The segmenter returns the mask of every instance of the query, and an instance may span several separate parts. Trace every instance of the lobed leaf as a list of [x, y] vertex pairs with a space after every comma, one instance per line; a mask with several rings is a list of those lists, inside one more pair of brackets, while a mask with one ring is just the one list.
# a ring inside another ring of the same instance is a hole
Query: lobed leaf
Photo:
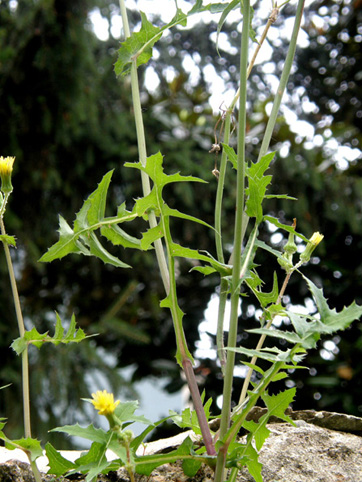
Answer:
[[354, 302], [349, 306], [344, 308], [339, 312], [329, 307], [326, 299], [323, 294], [323, 290], [318, 288], [313, 282], [303, 275], [314, 298], [321, 318], [318, 326], [320, 330], [320, 333], [332, 333], [336, 331], [346, 329], [354, 321], [358, 320], [362, 315], [362, 306], [358, 305]]
[[268, 293], [263, 292], [258, 289], [259, 285], [260, 278], [256, 274], [252, 272], [250, 277], [246, 282], [249, 287], [257, 298], [263, 308], [272, 303], [276, 303], [279, 293], [278, 284], [278, 280], [276, 272], [274, 272], [273, 279], [273, 286], [272, 290]]
[[52, 443], [47, 442], [45, 446], [45, 450], [48, 460], [48, 464], [50, 468], [49, 473], [56, 476], [60, 476], [65, 474], [71, 470], [76, 467], [76, 464], [68, 460], [61, 455], [51, 444]]
[[[11, 440], [0, 430], [0, 439], [5, 442], [5, 447], [10, 450], [20, 449], [24, 451], [33, 463], [37, 459], [43, 455], [43, 450], [40, 443], [37, 439], [29, 438], [23, 438], [15, 440]], [[0, 428], [2, 428], [4, 424], [0, 424]]]
[[99, 229], [101, 234], [116, 245], [141, 249], [141, 241], [129, 235], [117, 225], [129, 221], [137, 217], [137, 212], [130, 212], [126, 210], [124, 204], [118, 208], [118, 215], [115, 217], [105, 217], [106, 199], [113, 171], [109, 171], [98, 185], [97, 189], [87, 198], [77, 215], [72, 229], [61, 215], [59, 218], [59, 241], [49, 248], [47, 252], [40, 258], [40, 262], [49, 262], [56, 259], [60, 259], [67, 255], [72, 253], [81, 254], [88, 256], [93, 255], [99, 258], [105, 263], [118, 267], [127, 268], [130, 266], [108, 252], [101, 243], [94, 232]]
[[140, 11], [142, 24], [139, 32], [135, 32], [122, 43], [118, 53], [118, 58], [115, 64], [115, 72], [117, 76], [121, 75], [125, 75], [129, 73], [133, 62], [136, 62], [137, 67], [148, 62], [152, 55], [152, 49], [155, 44], [162, 36], [165, 31], [177, 25], [187, 26], [187, 17], [194, 14], [209, 11], [212, 13], [218, 13], [223, 11], [229, 4], [217, 3], [202, 6], [202, 0], [197, 0], [193, 7], [185, 14], [181, 9], [177, 8], [176, 13], [170, 22], [160, 27], [153, 26], [148, 20], [144, 13]]
[[85, 335], [84, 331], [80, 328], [76, 330], [76, 323], [74, 313], [72, 316], [70, 326], [66, 335], [64, 337], [64, 328], [62, 327], [61, 320], [58, 314], [56, 312], [56, 317], [57, 319], [55, 329], [55, 333], [53, 337], [49, 336], [47, 332], [40, 334], [34, 326], [31, 330], [25, 332], [24, 336], [15, 339], [11, 345], [11, 348], [19, 355], [26, 349], [29, 344], [32, 344], [39, 348], [45, 343], [52, 343], [56, 345], [61, 343], [66, 344], [74, 342], [78, 343], [86, 338], [91, 337]]
[[250, 164], [246, 171], [248, 179], [248, 185], [246, 192], [248, 198], [246, 202], [246, 212], [249, 217], [255, 217], [258, 224], [263, 220], [262, 203], [264, 199], [267, 188], [272, 179], [272, 175], [265, 176], [264, 174], [274, 157], [275, 153], [269, 153], [261, 158], [258, 162]]

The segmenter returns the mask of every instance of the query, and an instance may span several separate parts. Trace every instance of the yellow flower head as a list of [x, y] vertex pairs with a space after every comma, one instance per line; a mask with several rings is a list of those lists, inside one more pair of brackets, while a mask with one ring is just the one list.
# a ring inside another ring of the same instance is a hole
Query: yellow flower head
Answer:
[[6, 194], [11, 193], [13, 189], [13, 187], [11, 183], [11, 175], [13, 170], [13, 166], [15, 159], [15, 157], [9, 157], [11, 156], [5, 157], [5, 159], [2, 155], [0, 158], [0, 169], [1, 185], [1, 189], [5, 195]]
[[113, 393], [109, 393], [105, 390], [101, 391], [97, 391], [96, 393], [92, 393], [92, 399], [93, 397], [92, 403], [94, 407], [100, 415], [105, 415], [105, 416], [113, 414], [117, 406], [121, 402], [118, 400], [114, 402], [114, 397]]
[[324, 236], [318, 232], [315, 232], [309, 240], [304, 252], [301, 253], [300, 258], [301, 262], [306, 263], [310, 260], [312, 254], [315, 249], [320, 243], [323, 240]]
[[13, 169], [13, 165], [15, 160], [15, 157], [11, 157], [9, 156], [4, 158], [2, 155], [0, 158], [0, 176], [12, 174], [11, 173]]
[[309, 242], [313, 244], [315, 247], [323, 240], [324, 236], [318, 232], [315, 232], [310, 239]]

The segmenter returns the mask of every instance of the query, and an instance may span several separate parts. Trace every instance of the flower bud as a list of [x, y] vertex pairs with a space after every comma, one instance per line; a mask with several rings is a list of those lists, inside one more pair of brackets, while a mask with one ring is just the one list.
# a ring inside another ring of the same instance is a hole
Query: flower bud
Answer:
[[294, 240], [294, 234], [290, 232], [288, 240], [283, 249], [285, 253], [289, 256], [293, 255], [297, 250], [297, 247]]
[[121, 445], [125, 445], [126, 446], [130, 444], [134, 438], [134, 435], [132, 431], [130, 430], [124, 430], [117, 433], [117, 438]]
[[1, 190], [6, 196], [6, 194], [10, 194], [12, 192], [13, 188], [11, 181], [11, 177], [13, 169], [13, 165], [15, 160], [15, 157], [9, 157], [11, 156], [5, 157], [5, 158], [1, 156], [0, 159], [0, 168], [1, 186]]
[[318, 232], [315, 232], [309, 240], [307, 245], [305, 249], [301, 254], [300, 257], [300, 261], [303, 263], [307, 263], [310, 259], [313, 252], [318, 245], [323, 240], [324, 236]]

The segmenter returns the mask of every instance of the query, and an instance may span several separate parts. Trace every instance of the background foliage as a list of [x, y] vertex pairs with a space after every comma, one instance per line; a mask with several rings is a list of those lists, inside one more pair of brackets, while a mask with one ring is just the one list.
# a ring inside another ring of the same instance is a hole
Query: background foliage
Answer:
[[[89, 15], [96, 7], [111, 23], [118, 6], [107, 0], [0, 1], [0, 155], [15, 155], [14, 190], [5, 221], [9, 233], [18, 236], [18, 249], [13, 252], [27, 327], [36, 326], [39, 331], [53, 330], [56, 309], [65, 320], [75, 312], [79, 326], [88, 334], [99, 333], [97, 337], [74, 347], [31, 349], [34, 436], [49, 440], [48, 429], [56, 425], [73, 423], [85, 416], [80, 398], [107, 384], [123, 398], [135, 397], [132, 386], [124, 380], [118, 368], [134, 365], [133, 381], [150, 376], [167, 376], [167, 390], [174, 391], [184, 385], [174, 359], [174, 338], [170, 316], [158, 306], [163, 294], [152, 253], [133, 252], [128, 262], [133, 270], [116, 270], [94, 258], [72, 257], [47, 265], [36, 262], [56, 238], [58, 213], [70, 221], [108, 169], [116, 168], [110, 192], [115, 205], [140, 195], [139, 179], [131, 169], [120, 169], [124, 162], [138, 160], [128, 80], [117, 81], [113, 71], [119, 39], [99, 40], [93, 32]], [[360, 1], [325, 1], [311, 3], [306, 13], [303, 48], [298, 49], [295, 72], [288, 86], [287, 104], [273, 137], [272, 149], [278, 151], [272, 170], [274, 191], [297, 197], [299, 202], [269, 201], [268, 210], [290, 223], [297, 217], [298, 230], [309, 236], [319, 229], [326, 237], [305, 274], [319, 284], [323, 280], [325, 295], [338, 310], [355, 300], [361, 305], [362, 257], [361, 104], [361, 71], [362, 13]], [[239, 46], [238, 24], [230, 22], [224, 25], [230, 46], [217, 57], [214, 39], [215, 23], [200, 23], [196, 29], [177, 29], [156, 44], [159, 55], [146, 69], [140, 69], [146, 131], [150, 155], [162, 149], [168, 171], [205, 178], [209, 185], [181, 186], [167, 191], [169, 204], [212, 224], [216, 181], [211, 173], [216, 159], [210, 153], [214, 126], [220, 113], [213, 113], [209, 100], [215, 93], [210, 74], [210, 63], [229, 89], [236, 88], [238, 67], [231, 49]], [[294, 407], [332, 410], [361, 415], [362, 336], [360, 322], [310, 353], [305, 363], [312, 368], [291, 375], [299, 391]], [[10, 438], [21, 434], [20, 361], [9, 347], [17, 332], [4, 258], [0, 254], [0, 307], [1, 385], [12, 383], [11, 387], [1, 392], [0, 414], [9, 418], [7, 427]], [[260, 136], [267, 119], [266, 113], [287, 44], [281, 18], [273, 28], [271, 59], [255, 67], [250, 78], [249, 156], [256, 159]], [[191, 272], [188, 262], [179, 262], [180, 307], [187, 313], [185, 329], [191, 349], [194, 353], [200, 336], [198, 328], [218, 280]], [[194, 248], [214, 250], [209, 231], [192, 223], [173, 224], [174, 238]], [[197, 369], [200, 380], [214, 400], [221, 392], [221, 380], [214, 359], [199, 357]], [[253, 298], [243, 298], [240, 322], [240, 341], [251, 348], [255, 340], [244, 331], [256, 325]], [[288, 289], [288, 300], [314, 310], [307, 290], [293, 277]], [[224, 233], [232, 242], [233, 200], [226, 207]], [[282, 238], [264, 226], [264, 239], [277, 248]], [[268, 258], [262, 278], [272, 280], [273, 267]], [[160, 85], [150, 90], [145, 80], [156, 73]], [[286, 18], [293, 14], [292, 4], [282, 12]], [[140, 17], [133, 12], [131, 20], [136, 28]], [[290, 124], [290, 115], [306, 124]], [[184, 70], [191, 58], [193, 71]], [[222, 104], [222, 91], [217, 93]]]

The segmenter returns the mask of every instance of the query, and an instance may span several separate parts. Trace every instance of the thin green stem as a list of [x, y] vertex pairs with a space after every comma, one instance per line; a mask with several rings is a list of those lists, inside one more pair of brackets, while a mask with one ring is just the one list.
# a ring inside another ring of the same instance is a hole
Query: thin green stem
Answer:
[[[215, 237], [217, 256], [219, 262], [224, 263], [224, 259], [222, 239], [222, 204], [226, 171], [227, 163], [227, 156], [225, 150], [223, 150], [221, 157], [215, 205]], [[220, 284], [219, 305], [218, 310], [217, 333], [216, 341], [217, 343], [217, 352], [223, 374], [225, 370], [226, 358], [224, 347], [224, 320], [227, 297], [227, 290], [228, 284], [226, 280], [222, 279]], [[224, 138], [224, 143], [228, 146], [230, 138], [231, 112], [229, 109], [225, 115]]]
[[[279, 11], [278, 7], [274, 6], [263, 32], [258, 42], [258, 43], [248, 67], [247, 74], [247, 78], [248, 78], [255, 63], [257, 57], [266, 38], [271, 25], [276, 21]], [[240, 88], [239, 88], [230, 106], [231, 111], [233, 110], [239, 98], [240, 92]]]
[[203, 439], [208, 455], [216, 455], [215, 449], [209, 426], [207, 422], [194, 371], [192, 365], [193, 359], [188, 349], [186, 339], [183, 328], [182, 319], [183, 314], [178, 305], [177, 299], [176, 284], [174, 265], [174, 258], [171, 251], [172, 240], [170, 231], [168, 218], [162, 215], [161, 220], [164, 233], [169, 266], [170, 266], [170, 288], [167, 305], [170, 309], [172, 316], [176, 338], [177, 348], [177, 353], [176, 358], [178, 362], [183, 368], [186, 379], [198, 420]]
[[291, 39], [289, 45], [288, 51], [282, 73], [270, 116], [266, 128], [259, 154], [258, 161], [267, 153], [276, 122], [282, 98], [289, 78], [295, 54], [297, 42], [297, 39], [300, 28], [305, 0], [298, 0], [297, 9]]
[[[240, 280], [243, 222], [244, 203], [245, 191], [245, 147], [246, 125], [246, 94], [247, 72], [250, 13], [250, 5], [249, 0], [243, 0], [243, 22], [240, 57], [240, 88], [239, 111], [238, 127], [237, 178], [237, 189], [235, 227], [234, 232], [234, 244], [233, 251], [234, 255], [231, 288], [231, 306], [230, 321], [228, 341], [228, 347], [235, 347], [236, 345], [238, 318], [238, 313], [240, 290]], [[235, 358], [235, 352], [228, 351], [227, 356], [226, 366], [223, 391], [223, 405], [220, 424], [220, 438], [223, 438], [229, 426], [230, 420], [232, 387]], [[222, 482], [225, 466], [225, 458], [219, 451], [215, 475], [215, 482]]]
[[[224, 187], [226, 170], [227, 162], [227, 155], [224, 149], [221, 156], [220, 167], [220, 172], [219, 170], [217, 189], [215, 204], [215, 240], [216, 244], [217, 258], [219, 262], [224, 263], [224, 258], [222, 240], [222, 204]], [[225, 114], [224, 137], [223, 141], [227, 145], [229, 144], [230, 136], [231, 115], [231, 111], [227, 110]], [[220, 138], [218, 142], [221, 142]]]
[[[29, 375], [28, 352], [28, 347], [22, 353], [22, 380], [23, 402], [24, 426], [25, 438], [31, 437], [30, 407], [30, 398]], [[19, 333], [22, 338], [25, 333], [25, 329], [18, 291], [13, 267], [10, 253], [9, 246], [4, 240], [3, 244], [9, 275], [13, 297]], [[6, 233], [4, 222], [2, 216], [0, 218], [0, 224], [1, 232], [4, 236]]]
[[[137, 61], [136, 59], [132, 62], [131, 71], [131, 84], [133, 107], [135, 119], [139, 156], [139, 160], [144, 167], [147, 161], [147, 155], [146, 142], [143, 122], [141, 102], [140, 100], [138, 76], [137, 71]], [[169, 273], [161, 239], [157, 239], [154, 244], [161, 276], [166, 293], [168, 294], [169, 290]], [[130, 36], [130, 31], [127, 13], [124, 0], [119, 1], [123, 24], [124, 32], [126, 38]], [[143, 193], [146, 197], [151, 191], [150, 179], [146, 173], [141, 170], [141, 178]], [[151, 228], [157, 226], [157, 220], [155, 215], [152, 211], [149, 215], [149, 223]]]

